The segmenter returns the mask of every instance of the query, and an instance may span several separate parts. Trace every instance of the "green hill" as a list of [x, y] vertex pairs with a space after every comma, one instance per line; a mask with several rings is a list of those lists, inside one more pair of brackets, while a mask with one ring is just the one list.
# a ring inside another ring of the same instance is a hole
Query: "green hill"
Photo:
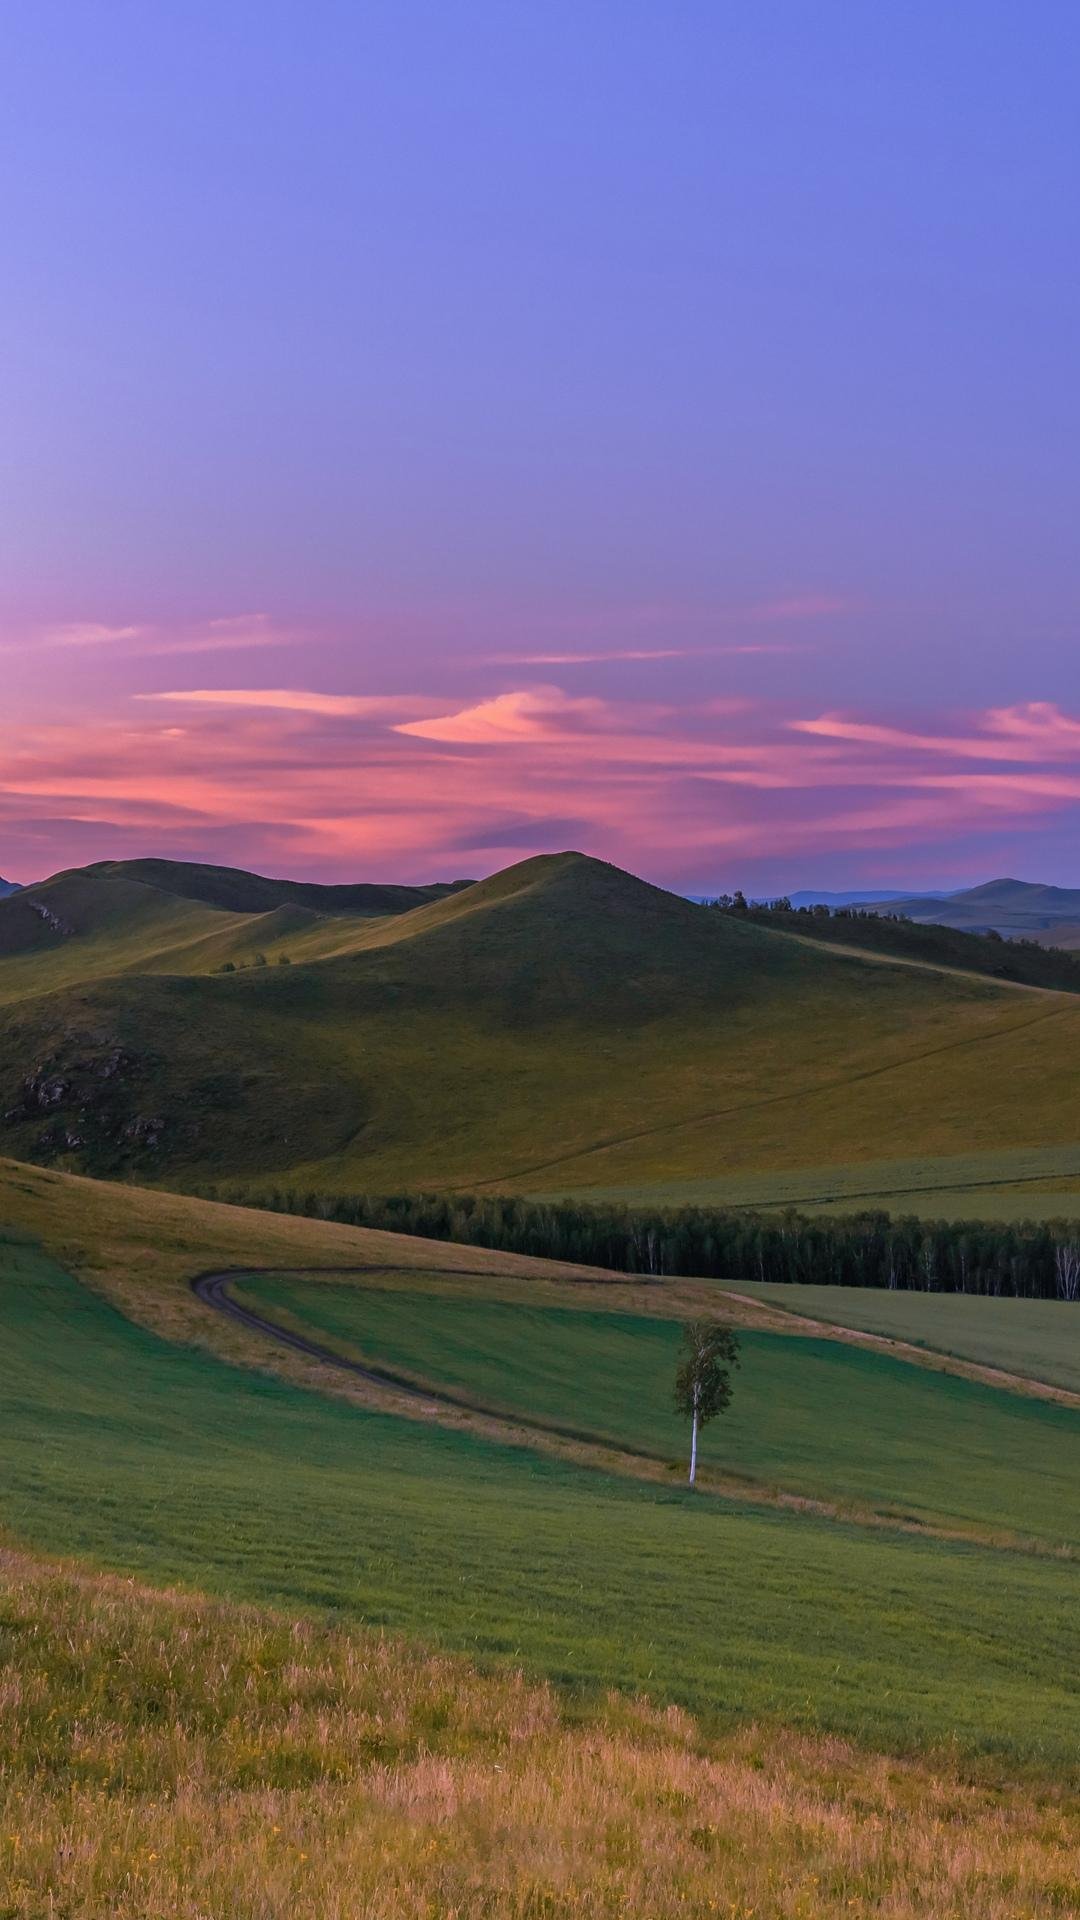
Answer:
[[440, 898], [470, 883], [462, 882], [415, 887], [371, 884], [330, 885], [269, 878], [233, 868], [149, 859], [96, 863], [85, 869], [87, 874], [148, 884], [171, 895], [240, 913], [264, 913], [286, 905], [302, 906], [318, 914], [358, 914], [366, 917], [399, 913]]
[[425, 1185], [560, 1190], [717, 1178], [739, 1172], [1070, 1144], [1076, 1137], [1074, 1086], [1080, 1051], [1080, 999], [1026, 991], [937, 966], [894, 965], [794, 938], [780, 929], [700, 907], [579, 854], [540, 857], [396, 915], [320, 914], [291, 901], [252, 915], [172, 894], [120, 870], [67, 873], [0, 906], [0, 998], [9, 1004], [0, 1034], [0, 1136], [7, 1151], [80, 1169], [195, 1184], [229, 1178], [262, 1192], [277, 1183], [331, 1190]]
[[849, 947], [910, 962], [984, 974], [998, 981], [1080, 994], [1080, 953], [1055, 945], [1050, 934], [1042, 938], [1019, 932], [1006, 937], [994, 930], [980, 932], [929, 918], [898, 917], [888, 902], [880, 908], [790, 909], [784, 906], [753, 906], [737, 914], [759, 925], [838, 947]]
[[453, 893], [453, 887], [416, 888], [381, 886], [328, 887], [276, 881], [227, 869], [150, 860], [108, 863], [66, 871], [0, 901], [0, 1004], [117, 973], [202, 973], [255, 962], [257, 956], [315, 958], [347, 949], [377, 919], [404, 913]]

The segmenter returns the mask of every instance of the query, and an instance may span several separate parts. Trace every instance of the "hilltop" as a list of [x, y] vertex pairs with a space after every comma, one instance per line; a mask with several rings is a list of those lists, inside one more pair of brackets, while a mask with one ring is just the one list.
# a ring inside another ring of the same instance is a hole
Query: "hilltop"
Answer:
[[[315, 909], [290, 900], [246, 913], [191, 896], [218, 887], [182, 868], [174, 894], [121, 866], [73, 870], [0, 904], [0, 1138], [6, 1151], [78, 1170], [194, 1185], [227, 1180], [261, 1193], [280, 1185], [340, 1192], [423, 1186], [547, 1190], [712, 1178], [742, 1171], [1064, 1144], [1076, 1138], [1073, 1091], [1080, 1052], [1080, 998], [1032, 993], [940, 966], [902, 965], [827, 947], [691, 903], [579, 853], [536, 858], [392, 913]], [[232, 897], [253, 898], [239, 877]]]
[[8, 897], [19, 890], [17, 884], [9, 882], [0, 877], [0, 898]]
[[82, 871], [92, 876], [145, 884], [173, 896], [240, 913], [264, 913], [286, 905], [301, 906], [316, 914], [352, 914], [376, 916], [398, 913], [443, 897], [471, 883], [464, 881], [417, 886], [369, 884], [329, 885], [271, 878], [233, 868], [148, 858], [135, 860], [95, 863]]

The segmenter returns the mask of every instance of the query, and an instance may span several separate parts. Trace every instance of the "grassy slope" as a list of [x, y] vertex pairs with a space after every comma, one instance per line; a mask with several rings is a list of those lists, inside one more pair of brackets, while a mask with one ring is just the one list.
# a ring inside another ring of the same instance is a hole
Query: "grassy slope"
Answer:
[[[862, 948], [869, 952], [910, 961], [984, 973], [997, 979], [1075, 993], [1080, 991], [1080, 957], [1066, 950], [1058, 951], [1051, 945], [1035, 945], [1027, 936], [1026, 922], [1016, 928], [1020, 937], [1005, 940], [957, 926], [892, 917], [870, 911], [862, 917], [752, 908], [748, 917], [756, 923], [831, 946]], [[1048, 944], [1054, 938], [1052, 928], [1044, 934]]]
[[[571, 1686], [641, 1688], [721, 1717], [748, 1713], [843, 1729], [895, 1745], [956, 1737], [966, 1750], [993, 1750], [1059, 1767], [1075, 1759], [1075, 1702], [1068, 1677], [1076, 1576], [1072, 1564], [864, 1529], [657, 1490], [457, 1432], [390, 1418], [164, 1340], [67, 1278], [54, 1262], [15, 1248], [2, 1290], [8, 1375], [0, 1520], [39, 1545], [235, 1594], [389, 1623], [430, 1641], [517, 1658]], [[277, 1220], [10, 1167], [0, 1172], [0, 1215], [18, 1228], [44, 1227], [49, 1247], [145, 1314], [187, 1336], [208, 1318], [182, 1289], [184, 1272], [217, 1261], [283, 1257], [387, 1259], [393, 1237]], [[538, 1276], [553, 1269], [469, 1252], [469, 1265]], [[401, 1260], [451, 1262], [456, 1250], [404, 1243]]]
[[232, 868], [149, 858], [97, 863], [84, 870], [94, 877], [140, 882], [169, 894], [241, 913], [265, 914], [283, 906], [298, 906], [318, 915], [380, 916], [398, 914], [443, 896], [468, 883], [407, 886], [364, 883], [331, 885], [275, 879]]
[[702, 1205], [846, 1213], [877, 1207], [896, 1215], [915, 1214], [933, 1218], [1080, 1219], [1080, 1147], [1071, 1145], [923, 1157], [888, 1161], [861, 1159], [848, 1164], [809, 1167], [786, 1172], [748, 1173], [682, 1181], [643, 1180], [631, 1185], [579, 1189], [580, 1198], [669, 1207]]
[[[206, 974], [231, 965], [252, 966], [258, 953], [269, 960], [311, 961], [350, 951], [369, 936], [373, 920], [410, 910], [437, 890], [384, 887], [328, 888], [273, 882], [223, 869], [186, 868], [176, 863], [150, 861], [118, 863], [63, 873], [4, 902], [0, 910], [0, 1004], [8, 1004], [119, 975]], [[41, 917], [42, 907], [61, 925]]]
[[[953, 1527], [976, 1526], [1080, 1547], [1080, 1411], [950, 1378], [859, 1347], [762, 1331], [743, 1334], [741, 1367], [732, 1409], [703, 1434], [702, 1456], [742, 1476], [804, 1494]], [[403, 1285], [364, 1286], [275, 1276], [244, 1284], [243, 1293], [275, 1314], [283, 1306], [301, 1322], [343, 1341], [362, 1356], [431, 1383], [448, 1385], [483, 1404], [554, 1421], [677, 1461], [685, 1450], [684, 1423], [672, 1412], [671, 1393], [680, 1337], [678, 1320], [605, 1311], [494, 1302], [479, 1292], [432, 1293]], [[1080, 1377], [1080, 1338], [1071, 1326], [1061, 1328]]]
[[[250, 1183], [349, 1187], [409, 1184], [562, 1188], [713, 1177], [720, 1172], [849, 1160], [872, 1142], [879, 1157], [1063, 1144], [1076, 1138], [1074, 1075], [1080, 1051], [1080, 1005], [1075, 996], [1028, 995], [961, 977], [840, 956], [691, 905], [578, 855], [532, 861], [430, 907], [350, 930], [353, 952], [314, 964], [195, 979], [136, 977], [24, 1001], [0, 1034], [0, 1107], [16, 1107], [27, 1060], [82, 1058], [121, 1042], [137, 1062], [99, 1127], [83, 1078], [52, 1116], [79, 1140], [73, 1164], [195, 1182], [230, 1175]], [[33, 1108], [9, 1124], [8, 1145], [27, 1157], [42, 1150], [43, 1120]], [[124, 1135], [124, 1125], [147, 1114], [167, 1121], [154, 1149]]]
[[635, 1914], [666, 1920], [769, 1914], [784, 1920], [844, 1920], [886, 1913], [893, 1920], [1045, 1920], [1069, 1910], [1080, 1832], [1076, 1799], [1024, 1787], [974, 1786], [952, 1766], [889, 1762], [840, 1743], [748, 1729], [709, 1744], [687, 1718], [619, 1704], [572, 1726], [549, 1689], [479, 1674], [461, 1661], [418, 1656], [393, 1641], [73, 1573], [0, 1551], [0, 1874], [7, 1920], [38, 1920], [45, 1911], [90, 1920], [185, 1920], [194, 1913], [282, 1920], [399, 1920], [408, 1915], [481, 1915], [490, 1920]]
[[941, 1353], [1034, 1378], [1080, 1393], [1080, 1314], [1075, 1303], [976, 1298], [968, 1296], [821, 1286], [774, 1286], [739, 1282], [739, 1293], [775, 1305], [786, 1311], [911, 1342]]

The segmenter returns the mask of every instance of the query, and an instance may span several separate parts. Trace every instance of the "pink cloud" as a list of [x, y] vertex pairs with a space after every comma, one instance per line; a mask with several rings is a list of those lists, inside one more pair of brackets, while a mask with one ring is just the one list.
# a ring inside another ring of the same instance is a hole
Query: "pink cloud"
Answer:
[[919, 733], [887, 725], [862, 722], [831, 713], [807, 720], [792, 720], [787, 724], [795, 731], [859, 745], [885, 746], [911, 752], [944, 754], [952, 757], [1015, 760], [1080, 752], [1080, 722], [1067, 716], [1051, 703], [1035, 702], [1009, 708], [991, 709], [978, 716], [975, 729], [967, 734]]
[[273, 710], [310, 715], [396, 719], [405, 713], [430, 711], [431, 700], [409, 696], [354, 696], [299, 689], [200, 689], [168, 690], [137, 694], [132, 697], [142, 702]]
[[296, 637], [292, 632], [275, 627], [266, 614], [252, 613], [211, 619], [197, 626], [172, 630], [145, 624], [110, 624], [94, 620], [78, 620], [42, 627], [0, 641], [0, 652], [33, 654], [58, 648], [99, 648], [137, 657], [213, 653], [283, 646]]
[[988, 710], [928, 726], [875, 715], [801, 717], [776, 702], [715, 701], [688, 705], [570, 695], [555, 684], [496, 691], [472, 702], [291, 688], [171, 689], [126, 703], [122, 713], [9, 730], [0, 742], [0, 873], [26, 879], [76, 858], [104, 857], [115, 850], [159, 851], [338, 876], [421, 877], [484, 870], [568, 835], [588, 849], [662, 879], [681, 873], [737, 872], [741, 860], [954, 843], [958, 836], [1032, 830], [1042, 820], [1080, 816], [1080, 720], [1045, 702]]
[[606, 724], [608, 706], [600, 699], [569, 697], [553, 686], [503, 693], [456, 712], [400, 724], [394, 729], [399, 733], [451, 744], [486, 745], [532, 740], [566, 739], [571, 732], [577, 738], [584, 732], [600, 730]]

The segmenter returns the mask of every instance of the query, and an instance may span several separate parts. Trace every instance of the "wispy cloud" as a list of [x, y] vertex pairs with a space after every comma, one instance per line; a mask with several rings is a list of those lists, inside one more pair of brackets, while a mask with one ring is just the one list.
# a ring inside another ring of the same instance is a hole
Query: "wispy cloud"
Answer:
[[537, 741], [602, 729], [608, 712], [607, 704], [597, 699], [570, 697], [556, 687], [544, 687], [504, 693], [463, 709], [397, 725], [395, 732], [449, 744], [496, 745], [526, 740]]
[[55, 649], [104, 649], [139, 657], [214, 653], [285, 646], [298, 637], [293, 631], [276, 627], [265, 613], [252, 613], [211, 619], [198, 624], [171, 628], [139, 623], [112, 624], [91, 620], [72, 621], [38, 628], [0, 640], [0, 653], [33, 653]]
[[139, 625], [112, 625], [91, 621], [75, 621], [34, 630], [31, 634], [4, 637], [0, 642], [0, 652], [11, 653], [31, 652], [40, 649], [87, 648], [131, 645], [142, 637], [147, 630]]
[[1070, 756], [1080, 753], [1080, 723], [1049, 702], [1032, 702], [1006, 708], [990, 709], [979, 715], [968, 733], [916, 731], [885, 724], [864, 722], [835, 712], [808, 719], [791, 720], [788, 725], [794, 731], [858, 746], [882, 747], [912, 754], [933, 754], [972, 759], [1022, 761], [1037, 758]]
[[45, 630], [43, 638], [45, 644], [61, 647], [75, 647], [109, 645], [133, 641], [141, 637], [145, 630], [137, 625], [110, 626], [92, 622], [74, 622]]
[[380, 718], [395, 721], [412, 712], [430, 712], [434, 703], [427, 699], [410, 696], [374, 696], [327, 693], [302, 689], [263, 688], [259, 689], [195, 688], [138, 693], [132, 697], [140, 702], [271, 710], [304, 715], [368, 718]]
[[791, 652], [795, 648], [789, 643], [747, 643], [653, 648], [624, 648], [588, 652], [501, 654], [489, 656], [486, 664], [505, 666], [575, 666], [605, 663], [665, 661], [724, 656], [759, 655]]
[[132, 700], [121, 717], [7, 729], [0, 737], [1, 868], [23, 878], [71, 859], [98, 857], [133, 844], [330, 874], [420, 877], [487, 868], [563, 838], [661, 879], [694, 872], [738, 875], [741, 863], [822, 853], [953, 846], [961, 835], [989, 846], [1049, 822], [1080, 821], [1080, 717], [1044, 701], [921, 720], [879, 713], [803, 716], [773, 701], [669, 703], [579, 696], [545, 683], [459, 704], [424, 695], [375, 695], [304, 688], [172, 688]]

